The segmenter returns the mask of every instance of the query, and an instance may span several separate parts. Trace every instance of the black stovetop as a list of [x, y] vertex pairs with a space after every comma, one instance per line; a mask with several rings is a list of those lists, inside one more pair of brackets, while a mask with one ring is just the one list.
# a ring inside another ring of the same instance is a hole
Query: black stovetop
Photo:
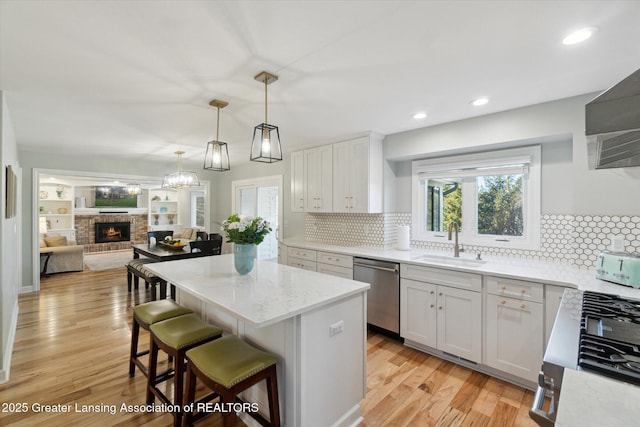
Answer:
[[640, 386], [640, 301], [607, 294], [585, 291], [583, 296], [578, 365], [585, 371], [590, 371], [631, 383]]

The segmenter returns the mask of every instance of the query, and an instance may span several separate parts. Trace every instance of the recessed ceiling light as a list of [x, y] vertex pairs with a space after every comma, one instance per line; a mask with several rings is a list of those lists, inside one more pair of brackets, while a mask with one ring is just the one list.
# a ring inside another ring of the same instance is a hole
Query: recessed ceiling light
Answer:
[[478, 98], [470, 102], [474, 106], [481, 106], [485, 105], [489, 102], [489, 98], [485, 97], [480, 97], [482, 98]]
[[414, 120], [415, 119], [423, 119], [427, 117], [427, 114], [424, 112], [418, 112], [413, 115]]
[[562, 43], [566, 45], [572, 45], [580, 43], [590, 38], [599, 28], [593, 27], [586, 27], [571, 33], [563, 39]]

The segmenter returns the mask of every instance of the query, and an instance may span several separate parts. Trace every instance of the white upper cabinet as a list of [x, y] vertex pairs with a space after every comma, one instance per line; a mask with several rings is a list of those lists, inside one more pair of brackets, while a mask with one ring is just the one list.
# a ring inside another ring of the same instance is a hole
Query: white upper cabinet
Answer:
[[382, 138], [376, 134], [333, 144], [333, 212], [368, 213], [382, 213], [383, 203]]
[[300, 151], [291, 153], [291, 212], [304, 212], [304, 205], [305, 201], [304, 194], [304, 185], [305, 181], [304, 176], [304, 156], [303, 151]]
[[304, 172], [304, 212], [332, 212], [332, 145], [327, 145], [303, 151], [304, 160], [303, 164]]

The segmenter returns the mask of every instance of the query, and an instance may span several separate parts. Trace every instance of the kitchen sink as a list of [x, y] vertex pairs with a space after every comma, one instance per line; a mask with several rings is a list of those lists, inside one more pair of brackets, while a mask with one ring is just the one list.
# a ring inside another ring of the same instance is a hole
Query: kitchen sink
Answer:
[[412, 257], [412, 260], [417, 261], [421, 261], [433, 263], [449, 265], [453, 266], [472, 267], [478, 267], [486, 263], [486, 260], [480, 260], [473, 258], [471, 254], [467, 256], [462, 255], [457, 258], [452, 255], [442, 255], [425, 254]]

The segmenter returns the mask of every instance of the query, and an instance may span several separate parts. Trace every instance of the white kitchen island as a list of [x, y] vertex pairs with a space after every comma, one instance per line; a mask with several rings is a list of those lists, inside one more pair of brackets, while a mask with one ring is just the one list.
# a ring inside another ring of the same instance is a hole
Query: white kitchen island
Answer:
[[[223, 255], [149, 264], [148, 269], [177, 287], [177, 301], [201, 314], [203, 319], [243, 338], [253, 345], [279, 356], [278, 379], [282, 424], [288, 426], [310, 427], [345, 426], [357, 425], [361, 421], [360, 402], [366, 392], [366, 294], [369, 284], [335, 277], [278, 264], [270, 261], [257, 261], [251, 273], [241, 276], [233, 268], [233, 255]], [[257, 401], [264, 412], [269, 412], [263, 384], [244, 396], [251, 401]]]

